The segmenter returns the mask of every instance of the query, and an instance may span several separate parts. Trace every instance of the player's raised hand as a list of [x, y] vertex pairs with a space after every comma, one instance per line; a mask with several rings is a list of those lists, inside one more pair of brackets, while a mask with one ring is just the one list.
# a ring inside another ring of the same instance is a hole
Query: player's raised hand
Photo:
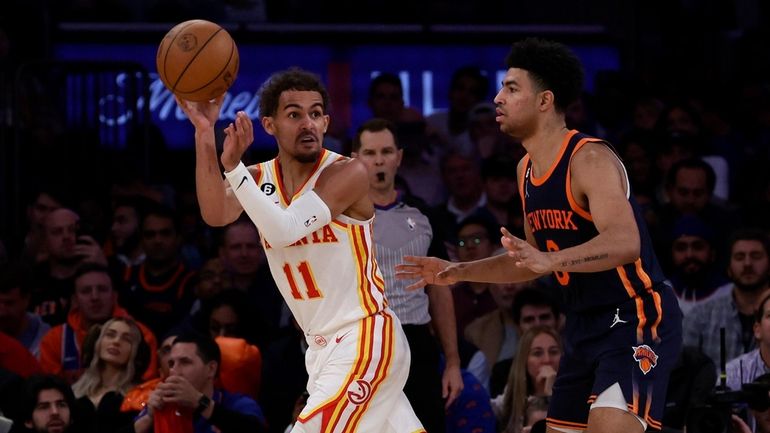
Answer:
[[512, 235], [504, 226], [501, 230], [502, 235], [501, 240], [502, 245], [508, 251], [508, 255], [514, 259], [516, 266], [529, 269], [536, 273], [547, 273], [552, 271], [552, 261], [547, 253], [540, 251], [524, 240]]
[[404, 256], [405, 263], [396, 265], [396, 278], [404, 280], [418, 280], [405, 288], [408, 290], [414, 290], [425, 286], [429, 284], [434, 285], [450, 285], [460, 281], [459, 276], [459, 265], [438, 258], [432, 257]]
[[187, 116], [193, 124], [196, 130], [200, 130], [213, 129], [218, 118], [225, 96], [224, 94], [212, 101], [196, 102], [185, 100], [175, 95], [176, 100], [178, 105]]
[[223, 145], [223, 151], [221, 157], [222, 166], [229, 172], [237, 166], [247, 148], [250, 146], [254, 139], [253, 124], [251, 120], [244, 111], [239, 111], [236, 115], [235, 121], [227, 126], [224, 131], [226, 136]]

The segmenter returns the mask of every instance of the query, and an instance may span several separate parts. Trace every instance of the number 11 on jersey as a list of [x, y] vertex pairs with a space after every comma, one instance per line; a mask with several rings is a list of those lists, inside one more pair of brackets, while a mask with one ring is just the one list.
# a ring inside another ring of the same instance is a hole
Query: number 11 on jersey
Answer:
[[311, 269], [307, 261], [302, 261], [297, 265], [297, 269], [303, 280], [306, 290], [306, 299], [299, 290], [291, 265], [288, 263], [284, 263], [283, 270], [287, 278], [291, 291], [293, 297], [298, 300], [320, 298], [323, 296], [316, 283]]

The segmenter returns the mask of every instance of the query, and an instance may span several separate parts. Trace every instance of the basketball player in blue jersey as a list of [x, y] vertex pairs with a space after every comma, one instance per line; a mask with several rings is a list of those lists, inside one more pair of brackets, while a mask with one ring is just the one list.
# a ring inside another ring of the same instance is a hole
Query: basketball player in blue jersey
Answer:
[[429, 284], [448, 285], [459, 281], [510, 282], [528, 280], [552, 273], [563, 291], [568, 310], [565, 331], [565, 346], [546, 422], [550, 432], [574, 432], [587, 430], [593, 433], [626, 432], [640, 433], [648, 428], [660, 429], [669, 375], [681, 348], [681, 313], [672, 289], [666, 285], [644, 221], [631, 195], [626, 169], [607, 142], [566, 128], [564, 110], [581, 92], [583, 73], [579, 60], [565, 45], [531, 38], [515, 43], [506, 60], [508, 69], [495, 100], [500, 129], [521, 142], [528, 153], [518, 165], [519, 186], [525, 214], [525, 239], [518, 239], [502, 228], [502, 242], [509, 253], [474, 262], [452, 263], [435, 258], [405, 257], [406, 263], [398, 266], [400, 278], [418, 279], [411, 288]]
[[[410, 351], [399, 320], [387, 305], [383, 279], [374, 256], [373, 235], [374, 208], [369, 195], [368, 170], [361, 161], [344, 157], [322, 148], [323, 137], [329, 124], [327, 91], [315, 75], [298, 69], [292, 69], [271, 75], [259, 91], [260, 122], [265, 131], [276, 139], [278, 146], [277, 158], [247, 167], [240, 160], [253, 140], [253, 124], [245, 112], [239, 112], [235, 121], [226, 127], [222, 155], [217, 159], [214, 130], [223, 99], [200, 103], [177, 100], [195, 127], [197, 194], [203, 218], [209, 225], [220, 226], [234, 221], [245, 211], [259, 230], [272, 275], [283, 297], [304, 333], [309, 347], [306, 353], [309, 398], [293, 427], [292, 433], [414, 433], [425, 432], [402, 391], [409, 371]], [[226, 171], [223, 182], [219, 160]]]

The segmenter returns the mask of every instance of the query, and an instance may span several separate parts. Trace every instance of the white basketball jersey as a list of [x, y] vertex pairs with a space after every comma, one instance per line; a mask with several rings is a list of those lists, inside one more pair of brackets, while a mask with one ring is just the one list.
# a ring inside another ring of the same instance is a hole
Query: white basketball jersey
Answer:
[[[340, 214], [329, 224], [291, 245], [283, 248], [274, 248], [267, 244], [262, 235], [262, 241], [274, 280], [298, 323], [306, 335], [329, 335], [342, 327], [379, 312], [385, 308], [384, 283], [376, 262], [373, 244], [373, 218], [366, 221], [356, 220]], [[315, 168], [306, 182], [293, 195], [284, 188], [281, 175], [281, 167], [277, 158], [260, 164], [256, 183], [278, 206], [285, 208], [296, 198], [313, 188], [320, 174], [327, 166], [345, 157], [330, 151], [323, 149]]]

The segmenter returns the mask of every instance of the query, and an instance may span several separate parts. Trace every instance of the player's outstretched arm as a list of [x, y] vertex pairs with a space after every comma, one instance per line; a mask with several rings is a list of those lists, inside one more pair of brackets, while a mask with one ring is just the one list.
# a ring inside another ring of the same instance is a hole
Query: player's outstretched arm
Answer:
[[396, 265], [396, 278], [416, 281], [406, 288], [411, 290], [423, 287], [429, 284], [443, 286], [450, 285], [460, 281], [499, 283], [526, 281], [534, 279], [542, 275], [525, 268], [515, 266], [513, 259], [505, 254], [504, 254], [470, 262], [463, 262], [455, 263], [433, 257], [426, 257], [404, 256], [405, 263]]
[[[223, 226], [235, 220], [242, 213], [242, 208], [233, 195], [227, 193], [227, 184], [223, 181], [217, 157], [215, 142], [215, 125], [219, 115], [224, 95], [212, 102], [191, 102], [177, 98], [177, 103], [195, 127], [196, 177], [196, 192], [203, 220], [211, 226]], [[239, 113], [235, 125], [241, 124], [241, 130], [246, 130], [244, 125], [246, 115]], [[231, 124], [227, 127], [233, 130], [237, 128]], [[232, 140], [236, 138], [235, 133], [231, 138], [228, 134], [228, 139]], [[242, 136], [241, 141], [248, 138]], [[248, 141], [246, 146], [252, 142]]]
[[626, 196], [627, 187], [624, 171], [620, 162], [605, 145], [597, 143], [588, 143], [573, 156], [571, 164], [573, 195], [585, 197], [590, 206], [590, 213], [594, 224], [599, 234], [591, 240], [576, 246], [553, 252], [541, 252], [534, 248], [527, 242], [509, 235], [504, 237], [503, 243], [518, 267], [523, 267], [539, 272], [596, 272], [611, 269], [637, 260], [640, 255], [640, 239], [639, 230], [629, 201]]

